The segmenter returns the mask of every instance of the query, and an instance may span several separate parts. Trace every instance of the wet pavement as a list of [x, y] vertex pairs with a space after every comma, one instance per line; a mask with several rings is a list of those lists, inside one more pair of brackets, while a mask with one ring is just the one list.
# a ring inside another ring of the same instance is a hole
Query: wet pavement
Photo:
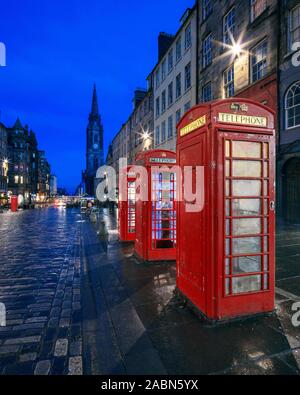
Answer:
[[5, 303], [7, 310], [7, 326], [0, 329], [0, 373], [5, 374], [237, 374], [291, 374], [296, 375], [300, 373], [300, 328], [292, 326], [292, 305], [300, 299], [300, 226], [281, 226], [278, 230], [277, 257], [277, 315], [257, 318], [211, 327], [197, 317], [190, 309], [182, 307], [173, 295], [176, 280], [175, 263], [148, 265], [142, 264], [134, 257], [132, 244], [119, 244], [116, 226], [116, 219], [106, 211], [100, 216], [106, 223], [109, 235], [108, 242], [103, 234], [96, 234], [100, 227], [82, 219], [76, 210], [59, 210], [50, 209], [0, 215], [0, 246], [1, 250], [0, 281], [0, 302]]

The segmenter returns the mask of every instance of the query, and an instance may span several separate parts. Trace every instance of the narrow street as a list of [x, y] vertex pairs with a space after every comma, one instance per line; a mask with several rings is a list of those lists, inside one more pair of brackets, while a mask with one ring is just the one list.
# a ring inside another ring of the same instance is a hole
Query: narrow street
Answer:
[[277, 258], [277, 316], [258, 317], [211, 327], [204, 323], [189, 309], [179, 305], [173, 293], [175, 287], [176, 273], [174, 263], [151, 265], [141, 264], [133, 255], [132, 245], [119, 244], [116, 228], [116, 219], [105, 210], [101, 215], [100, 221], [105, 221], [109, 234], [108, 244], [97, 232], [99, 226], [83, 220], [77, 210], [58, 210], [50, 209], [1, 214], [0, 221], [1, 258], [0, 273], [0, 302], [5, 304], [7, 311], [7, 326], [0, 329], [0, 374], [74, 374], [295, 374], [300, 374], [300, 328], [292, 327], [292, 304], [300, 299], [300, 226], [278, 227]]

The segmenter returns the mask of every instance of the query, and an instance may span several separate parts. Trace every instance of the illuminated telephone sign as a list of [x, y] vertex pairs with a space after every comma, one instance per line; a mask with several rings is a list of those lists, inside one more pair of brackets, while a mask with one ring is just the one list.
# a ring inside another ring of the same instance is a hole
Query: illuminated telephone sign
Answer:
[[136, 177], [135, 173], [131, 171], [130, 167], [127, 169], [122, 169], [125, 174], [123, 181], [126, 185], [124, 189], [126, 194], [125, 199], [120, 199], [119, 204], [119, 229], [120, 241], [125, 242], [135, 241], [136, 223], [136, 209], [135, 205], [136, 201]]
[[158, 150], [140, 152], [136, 158], [136, 165], [141, 166], [146, 169], [148, 190], [147, 195], [147, 202], [137, 198], [136, 205], [136, 229], [135, 252], [138, 257], [144, 261], [171, 261], [176, 259], [176, 244], [177, 232], [176, 228], [177, 224], [176, 219], [176, 173], [173, 168], [176, 164], [176, 153], [171, 151]]
[[[204, 206], [197, 212], [190, 211], [185, 200], [178, 203], [177, 266], [177, 287], [182, 296], [191, 302], [207, 318], [212, 321], [223, 320], [260, 313], [270, 312], [274, 310], [275, 236], [275, 144], [274, 113], [265, 106], [249, 100], [235, 100], [229, 99], [197, 106], [190, 110], [180, 122], [178, 128], [177, 162], [183, 172], [184, 166], [192, 166], [195, 172], [198, 165], [204, 168]], [[192, 124], [200, 119], [206, 119], [195, 130]]]

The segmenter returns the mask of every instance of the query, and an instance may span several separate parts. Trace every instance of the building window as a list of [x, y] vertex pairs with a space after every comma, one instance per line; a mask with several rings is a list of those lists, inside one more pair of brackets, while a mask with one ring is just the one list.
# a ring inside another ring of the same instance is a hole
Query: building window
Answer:
[[267, 73], [267, 50], [268, 48], [267, 39], [259, 44], [254, 48], [250, 51], [251, 55], [251, 82], [255, 82], [263, 78]]
[[212, 63], [212, 36], [210, 33], [203, 41], [203, 69]]
[[266, 10], [267, 6], [267, 0], [251, 0], [251, 22], [252, 22]]
[[166, 139], [166, 122], [164, 122], [166, 121], [162, 122], [161, 131], [161, 140], [163, 143]]
[[171, 82], [168, 87], [168, 106], [171, 106], [173, 103], [173, 82]]
[[235, 8], [233, 8], [224, 16], [223, 21], [223, 43], [229, 45], [233, 43], [233, 39], [235, 31]]
[[180, 36], [176, 43], [176, 62], [180, 60], [182, 55], [182, 47], [181, 42], [181, 38]]
[[168, 57], [168, 72], [170, 72], [173, 68], [174, 59], [173, 56], [173, 50], [172, 48], [169, 52]]
[[181, 118], [181, 109], [180, 109], [176, 111], [176, 124], [178, 124]]
[[155, 144], [158, 145], [160, 144], [160, 127], [158, 126], [156, 127], [155, 140]]
[[168, 139], [172, 137], [173, 137], [173, 116], [169, 116], [168, 121]]
[[155, 74], [155, 83], [156, 89], [158, 89], [160, 85], [160, 70], [157, 70]]
[[165, 89], [162, 93], [162, 113], [165, 112], [166, 108], [166, 93]]
[[226, 70], [225, 71], [223, 76], [224, 82], [224, 97], [227, 98], [234, 96], [234, 65], [232, 65]]
[[287, 129], [292, 128], [298, 126], [300, 126], [300, 81], [298, 81], [289, 88], [286, 94], [285, 106], [286, 110], [286, 127]]
[[212, 6], [212, 0], [202, 0], [202, 17], [203, 21], [207, 19], [208, 17], [212, 12], [213, 7]]
[[160, 115], [160, 100], [159, 96], [156, 100], [156, 117], [159, 117]]
[[212, 100], [212, 87], [211, 82], [208, 82], [202, 89], [202, 101], [204, 102], [208, 102]]
[[166, 77], [166, 65], [167, 67], [166, 63], [166, 59], [165, 59], [162, 64], [161, 68], [162, 76], [162, 81], [164, 81]]
[[17, 184], [19, 183], [19, 176], [14, 176], [14, 183]]
[[191, 106], [191, 102], [190, 101], [186, 103], [184, 107], [184, 112], [186, 112], [190, 110]]
[[185, 31], [185, 50], [189, 49], [191, 47], [192, 43], [191, 28], [191, 24], [189, 25], [188, 26]]
[[191, 63], [189, 63], [185, 68], [185, 90], [188, 90], [191, 86]]
[[290, 51], [292, 51], [292, 47], [294, 43], [299, 42], [300, 42], [300, 5], [297, 6], [297, 7], [292, 10], [291, 11], [289, 17], [289, 43]]
[[177, 75], [176, 80], [176, 99], [178, 99], [181, 95], [181, 73]]

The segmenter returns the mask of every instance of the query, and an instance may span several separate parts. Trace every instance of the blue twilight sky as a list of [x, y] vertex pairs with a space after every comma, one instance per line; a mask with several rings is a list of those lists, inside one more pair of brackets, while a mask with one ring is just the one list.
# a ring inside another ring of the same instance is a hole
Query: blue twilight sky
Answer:
[[194, 0], [125, 0], [106, 1], [100, 0], [0, 0], [0, 42], [5, 43], [7, 52], [7, 67], [0, 67], [0, 101], [1, 121], [8, 126], [13, 125], [18, 115], [23, 125], [28, 124], [37, 134], [40, 149], [45, 149], [54, 173], [58, 176], [59, 186], [65, 186], [72, 191], [80, 182], [81, 171], [85, 166], [85, 134], [91, 103], [93, 83], [97, 84], [100, 110], [103, 120], [105, 132], [105, 154], [109, 143], [122, 124], [126, 121], [132, 109], [133, 90], [137, 87], [146, 87], [145, 79], [157, 61], [157, 36], [160, 31], [175, 33], [179, 25], [179, 20], [186, 8], [194, 5]]

